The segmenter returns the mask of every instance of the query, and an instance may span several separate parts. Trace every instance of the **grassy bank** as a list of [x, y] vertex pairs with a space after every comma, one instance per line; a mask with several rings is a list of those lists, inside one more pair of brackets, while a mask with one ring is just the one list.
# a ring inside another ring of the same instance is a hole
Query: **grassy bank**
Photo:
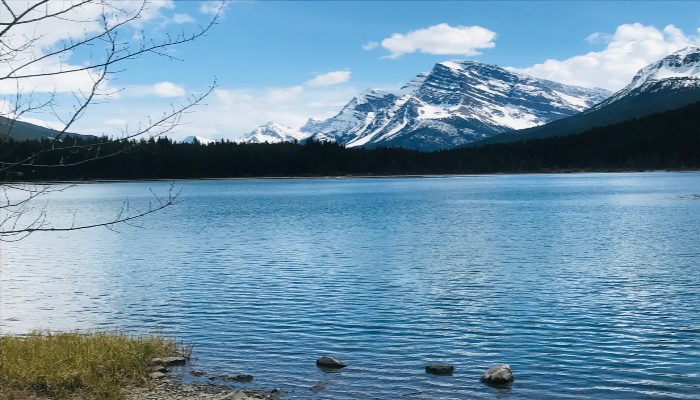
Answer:
[[14, 336], [0, 337], [0, 386], [4, 399], [23, 398], [28, 395], [37, 395], [52, 398], [105, 399], [118, 399], [122, 397], [122, 389], [129, 385], [139, 385], [146, 384], [151, 370], [151, 358], [180, 354], [179, 348], [174, 341], [157, 336], [146, 336], [138, 337], [112, 332], [82, 333], [63, 333], [35, 332], [25, 336]]

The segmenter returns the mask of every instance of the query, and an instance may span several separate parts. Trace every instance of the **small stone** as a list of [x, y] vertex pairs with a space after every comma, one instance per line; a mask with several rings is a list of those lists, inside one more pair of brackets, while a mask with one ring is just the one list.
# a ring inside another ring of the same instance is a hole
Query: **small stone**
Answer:
[[152, 366], [152, 372], [158, 372], [165, 373], [169, 372], [168, 369], [164, 366], [159, 364], [157, 365]]
[[346, 367], [348, 365], [343, 362], [332, 357], [328, 356], [323, 356], [318, 358], [316, 362], [317, 366], [324, 368], [333, 369], [338, 369]]
[[202, 376], [206, 374], [205, 372], [201, 370], [196, 369], [191, 371], [190, 370], [190, 374], [197, 377]]
[[432, 364], [425, 367], [426, 372], [429, 373], [437, 375], [451, 375], [454, 371], [454, 366], [449, 364]]
[[487, 383], [494, 385], [501, 385], [509, 383], [513, 381], [513, 377], [512, 370], [510, 366], [506, 364], [500, 364], [492, 367], [483, 374], [481, 381]]
[[153, 379], [161, 379], [166, 377], [166, 374], [165, 374], [161, 372], [156, 372], [158, 371], [150, 373], [150, 378]]
[[219, 380], [237, 382], [245, 383], [250, 382], [254, 380], [254, 376], [249, 374], [239, 374], [235, 375], [225, 375], [213, 376], [208, 379], [211, 380]]
[[318, 393], [322, 391], [326, 387], [326, 383], [321, 381], [318, 382], [309, 388], [310, 391], [314, 393]]

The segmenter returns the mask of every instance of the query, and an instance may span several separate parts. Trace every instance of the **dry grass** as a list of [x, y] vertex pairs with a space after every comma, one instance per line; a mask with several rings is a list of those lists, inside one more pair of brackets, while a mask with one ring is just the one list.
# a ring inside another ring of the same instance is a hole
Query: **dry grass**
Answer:
[[38, 395], [51, 398], [118, 399], [122, 397], [122, 389], [128, 385], [139, 385], [147, 383], [150, 372], [152, 358], [182, 354], [175, 342], [158, 336], [146, 336], [138, 337], [112, 332], [80, 333], [64, 333], [34, 332], [25, 336], [12, 336], [0, 337], [0, 393], [3, 398], [22, 398], [22, 394]]

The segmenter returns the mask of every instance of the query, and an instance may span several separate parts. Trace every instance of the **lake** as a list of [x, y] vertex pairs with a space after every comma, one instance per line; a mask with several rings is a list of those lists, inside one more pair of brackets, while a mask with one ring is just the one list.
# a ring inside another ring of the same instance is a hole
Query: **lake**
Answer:
[[[140, 226], [34, 235], [16, 243], [0, 243], [0, 328], [3, 333], [23, 333], [32, 329], [111, 329], [168, 334], [194, 346], [194, 367], [214, 374], [251, 373], [257, 377], [250, 387], [283, 387], [290, 398], [337, 399], [585, 399], [700, 399], [700, 173], [658, 173], [515, 175], [408, 178], [180, 181], [172, 183], [182, 194], [178, 205], [140, 220]], [[51, 196], [47, 212], [55, 225], [112, 219], [125, 199], [134, 208], [169, 190], [171, 182], [82, 184]], [[510, 389], [496, 389], [478, 382], [483, 371], [496, 363], [510, 363], [516, 379]], [[333, 354], [350, 365], [337, 373], [324, 373], [314, 365], [321, 354]], [[427, 376], [423, 366], [436, 362], [449, 362], [457, 367], [453, 376]]]

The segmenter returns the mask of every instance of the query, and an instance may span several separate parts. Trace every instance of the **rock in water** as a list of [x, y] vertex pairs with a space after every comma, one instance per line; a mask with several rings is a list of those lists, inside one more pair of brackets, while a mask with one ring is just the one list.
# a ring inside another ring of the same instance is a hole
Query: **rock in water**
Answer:
[[348, 365], [343, 362], [332, 357], [328, 356], [323, 356], [318, 358], [316, 362], [317, 366], [324, 368], [333, 369], [338, 369], [346, 367]]
[[229, 381], [248, 383], [246, 382], [251, 382], [254, 380], [254, 376], [250, 374], [237, 374], [239, 375], [234, 375], [227, 378], [226, 380], [231, 380]]
[[190, 370], [190, 374], [197, 377], [202, 376], [206, 374], [205, 372], [201, 370], [196, 369], [191, 371]]
[[454, 367], [453, 365], [445, 364], [432, 364], [425, 367], [426, 372], [429, 373], [437, 375], [451, 375], [454, 371]]
[[506, 364], [500, 364], [492, 367], [483, 374], [481, 381], [487, 383], [495, 385], [501, 385], [509, 383], [513, 381], [513, 377], [512, 370], [510, 366]]
[[318, 382], [309, 388], [310, 391], [314, 393], [318, 393], [322, 391], [326, 386], [326, 383], [321, 381]]
[[241, 373], [243, 374], [229, 375], [218, 375], [209, 377], [209, 380], [218, 380], [245, 383], [251, 382], [255, 379], [253, 375], [249, 374]]

